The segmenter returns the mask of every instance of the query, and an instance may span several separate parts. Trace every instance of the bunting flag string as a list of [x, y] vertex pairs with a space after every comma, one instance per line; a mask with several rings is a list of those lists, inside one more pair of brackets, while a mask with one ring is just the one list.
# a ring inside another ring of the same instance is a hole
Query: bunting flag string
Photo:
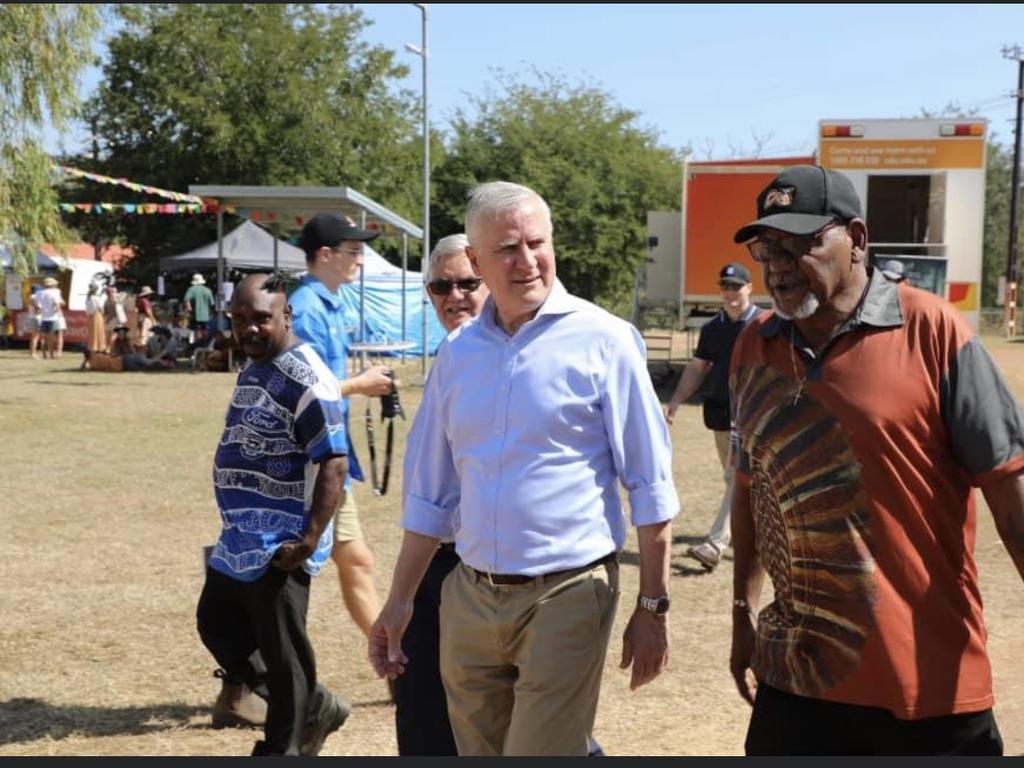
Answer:
[[77, 178], [83, 178], [100, 183], [119, 186], [141, 193], [145, 193], [184, 203], [192, 203], [202, 205], [205, 201], [197, 196], [162, 189], [133, 182], [123, 178], [116, 178], [88, 172], [72, 167], [60, 165], [52, 166], [65, 175]]
[[[57, 205], [58, 210], [65, 213], [80, 213], [100, 215], [107, 213], [120, 213], [126, 215], [190, 215], [222, 213], [239, 216], [259, 224], [268, 225], [279, 224], [283, 230], [300, 229], [305, 222], [304, 216], [290, 216], [279, 211], [244, 208], [233, 205], [221, 205], [218, 200], [195, 198], [201, 202], [154, 203], [62, 202]], [[369, 223], [368, 227], [380, 229], [386, 236], [394, 236], [395, 230], [388, 224]]]
[[205, 212], [204, 205], [196, 203], [102, 203], [81, 202], [77, 203], [58, 203], [58, 209], [63, 212], [72, 213], [78, 212], [83, 213], [102, 214], [117, 211], [131, 215], [169, 214], [173, 215], [188, 214], [199, 214]]

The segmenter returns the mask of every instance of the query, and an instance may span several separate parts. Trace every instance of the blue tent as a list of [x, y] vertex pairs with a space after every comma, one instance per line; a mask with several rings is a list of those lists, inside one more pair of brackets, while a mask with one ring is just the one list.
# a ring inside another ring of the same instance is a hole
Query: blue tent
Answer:
[[[381, 342], [397, 342], [402, 340], [401, 316], [403, 296], [401, 271], [391, 266], [381, 257], [377, 256], [378, 262], [367, 253], [362, 284], [364, 301], [365, 327], [363, 335], [359, 331], [360, 303], [360, 280], [341, 286], [341, 294], [345, 302], [347, 325], [352, 341]], [[421, 273], [407, 272], [405, 284], [406, 340], [416, 345], [405, 352], [415, 357], [422, 354], [422, 322], [425, 311], [427, 320], [427, 354], [435, 354], [438, 346], [447, 334], [437, 317], [425, 293]], [[381, 262], [391, 269], [374, 272]]]
[[[55, 271], [59, 269], [60, 265], [41, 251], [37, 251], [36, 256], [36, 262], [38, 270], [43, 271]], [[0, 244], [0, 268], [7, 270], [12, 268], [13, 256], [8, 246]]]

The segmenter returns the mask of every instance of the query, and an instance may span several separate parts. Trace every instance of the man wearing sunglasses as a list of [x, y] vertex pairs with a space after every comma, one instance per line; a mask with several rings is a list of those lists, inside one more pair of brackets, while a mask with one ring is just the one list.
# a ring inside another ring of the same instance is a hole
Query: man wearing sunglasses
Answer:
[[[399, 756], [451, 756], [457, 753], [448, 713], [447, 701], [440, 673], [440, 638], [439, 615], [442, 582], [459, 562], [454, 543], [449, 539], [439, 544], [415, 595], [413, 614], [400, 646], [408, 659], [407, 670], [393, 681], [393, 689], [396, 708], [396, 733]], [[444, 328], [450, 333], [479, 314], [490, 291], [473, 269], [466, 252], [470, 242], [464, 234], [454, 234], [440, 239], [430, 254], [427, 291], [437, 316]]]
[[[1007, 551], [1024, 577], [1024, 415], [986, 350], [962, 316], [944, 300], [867, 269], [868, 232], [855, 188], [843, 173], [815, 166], [793, 166], [780, 173], [757, 198], [757, 219], [735, 233], [761, 267], [776, 312], [753, 320], [736, 342], [731, 367], [735, 473], [732, 518], [734, 561], [733, 635], [730, 668], [740, 694], [754, 706], [745, 744], [747, 754], [1001, 754], [1003, 745], [992, 712], [992, 682], [973, 547], [977, 531], [974, 487], [981, 488]], [[770, 578], [775, 594], [761, 601], [764, 574]]]
[[466, 252], [469, 242], [467, 237], [462, 233], [447, 236], [439, 241], [430, 255], [428, 293], [438, 318], [446, 330], [450, 333], [467, 321], [478, 316], [490, 291], [479, 276], [475, 274]]
[[627, 487], [640, 550], [640, 594], [624, 635], [621, 667], [632, 665], [632, 689], [654, 680], [668, 661], [667, 627], [670, 526], [679, 506], [672, 477], [668, 431], [647, 371], [642, 341], [633, 327], [567, 292], [557, 280], [550, 211], [544, 199], [522, 185], [493, 181], [472, 191], [466, 213], [469, 260], [491, 291], [478, 318], [455, 331], [440, 348], [409, 437], [404, 474], [404, 536], [389, 597], [370, 635], [370, 659], [378, 674], [394, 679], [408, 664], [399, 644], [412, 613], [413, 595], [441, 539], [454, 538], [461, 561], [444, 581], [441, 609], [441, 670], [459, 755], [586, 755], [618, 593], [618, 552], [625, 543], [626, 525], [617, 484]]
[[730, 542], [730, 512], [732, 487], [732, 464], [730, 460], [730, 413], [728, 383], [729, 365], [735, 340], [743, 329], [761, 310], [750, 302], [752, 286], [750, 273], [746, 266], [737, 261], [722, 266], [719, 277], [722, 305], [720, 312], [702, 327], [697, 347], [692, 358], [687, 364], [674, 393], [664, 408], [665, 418], [671, 426], [679, 406], [690, 398], [710, 374], [712, 387], [703, 402], [704, 425], [713, 432], [717, 452], [724, 471], [725, 489], [718, 513], [705, 540], [698, 545], [688, 547], [686, 555], [696, 560], [708, 571], [714, 570]]

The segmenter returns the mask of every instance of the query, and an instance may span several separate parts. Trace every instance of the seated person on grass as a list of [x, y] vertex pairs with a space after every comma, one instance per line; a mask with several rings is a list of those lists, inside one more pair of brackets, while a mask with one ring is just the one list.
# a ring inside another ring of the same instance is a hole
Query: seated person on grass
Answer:
[[107, 372], [114, 372], [148, 370], [165, 370], [169, 367], [173, 367], [173, 362], [168, 366], [164, 359], [152, 360], [135, 353], [128, 336], [128, 326], [116, 326], [110, 353], [94, 352], [86, 349], [84, 353], [84, 359], [80, 369]]

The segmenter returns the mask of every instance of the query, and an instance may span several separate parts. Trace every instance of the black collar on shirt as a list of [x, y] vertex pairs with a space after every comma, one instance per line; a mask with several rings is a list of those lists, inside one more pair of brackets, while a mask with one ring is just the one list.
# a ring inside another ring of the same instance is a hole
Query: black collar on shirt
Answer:
[[[889, 280], [882, 275], [880, 270], [873, 269], [869, 277], [868, 287], [854, 312], [834, 334], [834, 338], [863, 324], [879, 328], [901, 327], [904, 322], [902, 307], [899, 299], [898, 284]], [[765, 339], [781, 333], [789, 335], [792, 321], [784, 319], [776, 313], [766, 321], [758, 333]]]

